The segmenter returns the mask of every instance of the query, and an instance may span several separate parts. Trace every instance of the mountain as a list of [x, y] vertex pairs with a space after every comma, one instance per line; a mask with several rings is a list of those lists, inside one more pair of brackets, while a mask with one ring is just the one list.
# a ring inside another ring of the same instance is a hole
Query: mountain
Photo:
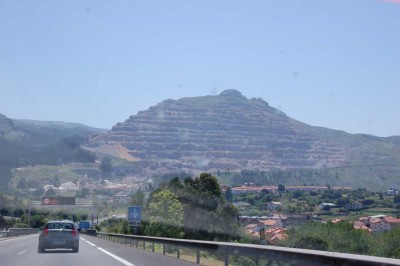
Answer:
[[104, 130], [97, 129], [74, 123], [54, 122], [46, 122], [30, 120], [14, 120], [0, 114], [0, 181], [1, 179], [0, 187], [4, 187], [7, 181], [11, 176], [11, 169], [18, 167], [39, 164], [47, 164], [51, 165], [69, 162], [90, 162], [95, 160], [94, 154], [80, 147], [88, 138], [91, 133], [104, 132]]
[[105, 132], [105, 130], [92, 127], [76, 123], [72, 123], [55, 121], [41, 121], [22, 119], [13, 120], [15, 127], [24, 133], [29, 139], [29, 140], [35, 144], [42, 144], [47, 145], [50, 143], [54, 143], [64, 138], [70, 137], [75, 135], [79, 136], [86, 137], [93, 133]]
[[226, 171], [239, 172], [245, 169], [250, 170], [267, 171], [275, 169], [335, 169], [337, 179], [335, 183], [346, 185], [355, 185], [364, 187], [399, 185], [400, 145], [397, 138], [383, 138], [367, 135], [357, 135], [335, 130], [307, 125], [288, 116], [270, 105], [262, 99], [248, 99], [237, 90], [227, 90], [216, 96], [208, 96], [184, 98], [177, 100], [167, 100], [129, 117], [126, 121], [117, 124], [109, 131], [91, 138], [87, 147], [103, 155], [110, 155], [130, 161], [131, 169], [135, 174], [150, 175], [155, 173], [176, 172]]

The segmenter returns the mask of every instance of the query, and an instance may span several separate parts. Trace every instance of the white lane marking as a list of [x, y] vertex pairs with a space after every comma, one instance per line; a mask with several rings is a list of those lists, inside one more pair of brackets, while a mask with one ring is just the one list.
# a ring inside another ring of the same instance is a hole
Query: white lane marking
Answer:
[[85, 240], [85, 242], [86, 242], [92, 246], [95, 247], [97, 246], [89, 241]]
[[82, 237], [79, 238], [83, 240], [86, 241], [86, 239]]
[[20, 255], [27, 251], [28, 250], [24, 250], [20, 252], [17, 254]]
[[124, 264], [124, 265], [129, 266], [135, 266], [135, 265], [115, 255], [99, 247], [97, 247], [97, 249], [110, 256]]

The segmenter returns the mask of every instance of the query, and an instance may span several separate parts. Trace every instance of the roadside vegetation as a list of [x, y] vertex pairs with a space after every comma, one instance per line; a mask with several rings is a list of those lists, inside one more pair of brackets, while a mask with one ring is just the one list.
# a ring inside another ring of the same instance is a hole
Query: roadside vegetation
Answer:
[[400, 228], [396, 228], [389, 231], [376, 234], [371, 234], [364, 230], [358, 230], [354, 229], [351, 223], [343, 221], [335, 224], [330, 222], [326, 223], [316, 222], [309, 222], [298, 227], [293, 227], [288, 230], [288, 236], [285, 240], [281, 240], [277, 245], [289, 247], [308, 249], [347, 253], [368, 255], [392, 258], [400, 258]]
[[[204, 173], [198, 177], [194, 178], [187, 177], [182, 181], [177, 177], [170, 180], [169, 182], [163, 183], [154, 191], [149, 196], [149, 197], [143, 205], [143, 220], [136, 234], [142, 235], [179, 238], [227, 241], [241, 241], [247, 237], [238, 222], [238, 211], [230, 202], [226, 200], [217, 180], [214, 176]], [[105, 225], [107, 231], [121, 232], [121, 225], [125, 222], [121, 220], [120, 225], [108, 224], [104, 223], [100, 225], [103, 229]], [[132, 195], [132, 203], [135, 205], [143, 201], [142, 191]]]
[[[159, 184], [158, 188], [150, 192], [140, 189], [133, 193], [129, 203], [109, 203], [106, 199], [109, 193], [107, 190], [79, 191], [80, 196], [94, 198], [93, 206], [97, 216], [104, 217], [126, 212], [127, 205], [142, 206], [142, 223], [134, 230], [128, 223], [127, 219], [114, 217], [96, 225], [96, 229], [106, 232], [115, 233], [177, 238], [248, 243], [260, 243], [260, 239], [248, 234], [239, 220], [238, 216], [269, 216], [274, 214], [302, 214], [309, 217], [309, 221], [297, 226], [289, 226], [286, 231], [287, 237], [270, 244], [282, 246], [398, 258], [400, 258], [400, 228], [395, 228], [389, 231], [374, 234], [364, 230], [355, 230], [351, 222], [361, 217], [382, 214], [400, 217], [400, 195], [389, 195], [385, 192], [373, 192], [366, 189], [334, 189], [329, 186], [326, 190], [308, 191], [287, 191], [284, 185], [279, 184], [277, 192], [273, 193], [265, 190], [257, 194], [233, 194], [231, 188], [222, 189], [216, 177], [206, 172], [195, 178], [181, 176], [171, 178], [167, 181]], [[0, 197], [0, 229], [14, 227], [42, 227], [48, 220], [59, 219], [69, 219], [75, 221], [94, 219], [93, 212], [83, 209], [51, 209], [31, 208], [29, 217], [27, 200], [24, 194], [11, 196], [3, 193]], [[268, 210], [265, 204], [269, 202], [281, 202], [280, 206], [273, 210]], [[362, 208], [348, 209], [348, 204], [361, 204]], [[333, 203], [333, 207], [321, 208], [321, 203]], [[329, 222], [335, 218], [341, 218], [341, 222], [335, 223]], [[51, 182], [60, 182], [56, 177]]]

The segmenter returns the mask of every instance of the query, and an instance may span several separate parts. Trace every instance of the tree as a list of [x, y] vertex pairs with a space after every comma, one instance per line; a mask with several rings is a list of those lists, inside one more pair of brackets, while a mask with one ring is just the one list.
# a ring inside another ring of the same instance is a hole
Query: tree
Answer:
[[297, 190], [293, 192], [293, 197], [296, 198], [300, 198], [300, 197], [304, 196], [304, 191], [300, 190]]
[[225, 192], [225, 197], [228, 202], [232, 202], [233, 198], [232, 189], [231, 187], [228, 187]]
[[131, 199], [130, 204], [134, 206], [143, 206], [145, 202], [145, 196], [144, 192], [139, 189], [138, 191], [131, 196]]
[[38, 228], [44, 225], [45, 224], [45, 220], [43, 215], [34, 215], [33, 217], [32, 215], [30, 222], [30, 226], [33, 228]]
[[165, 237], [178, 238], [182, 238], [184, 234], [183, 232], [182, 225], [184, 213], [183, 209], [183, 205], [179, 201], [178, 196], [174, 193], [167, 190], [163, 190], [156, 193], [153, 193], [149, 201], [150, 202], [148, 212], [148, 222], [149, 222], [144, 231], [146, 235], [153, 236]]
[[45, 193], [45, 191], [43, 187], [40, 187], [36, 189], [32, 194], [34, 196], [40, 197], [41, 196]]
[[360, 254], [370, 254], [370, 252], [377, 249], [371, 249], [371, 244], [377, 242], [382, 243], [379, 241], [372, 241], [372, 236], [363, 230], [358, 230], [354, 229], [352, 224], [345, 222], [333, 224], [334, 223], [327, 223], [309, 222], [300, 226], [290, 228], [287, 232], [289, 237], [279, 243], [279, 244], [290, 247], [311, 249]]
[[53, 186], [56, 187], [60, 187], [61, 185], [60, 179], [59, 178], [56, 174], [53, 178], [52, 183]]
[[[203, 173], [198, 177], [194, 178], [186, 177], [183, 183], [174, 177], [170, 182], [161, 184], [157, 190], [151, 194], [147, 205], [150, 206], [155, 195], [164, 191], [175, 194], [183, 209], [183, 215], [182, 228], [185, 238], [193, 239], [225, 241], [234, 240], [239, 240], [240, 234], [238, 219], [238, 211], [232, 204], [225, 199], [225, 195], [222, 195], [220, 187], [216, 178], [207, 173]], [[152, 219], [144, 221], [142, 227], [139, 232], [145, 234], [149, 234], [148, 228], [152, 227], [156, 229], [164, 230], [162, 227], [158, 228], [152, 224]], [[145, 211], [146, 216], [148, 211], [148, 207]]]
[[0, 215], [0, 228], [1, 230], [6, 227], [6, 221], [2, 215]]
[[113, 168], [112, 164], [111, 159], [110, 157], [104, 157], [101, 162], [100, 167], [101, 172], [104, 173], [108, 174], [112, 172], [112, 168]]
[[177, 190], [183, 189], [184, 186], [180, 181], [179, 177], [175, 177], [169, 181], [168, 187], [174, 192], [179, 191]]
[[0, 166], [0, 175], [2, 179], [2, 182], [0, 182], [0, 190], [7, 190], [9, 182], [9, 181], [12, 177], [13, 176], [11, 170], [12, 167], [8, 165], [7, 166], [1, 165]]
[[282, 184], [278, 184], [278, 191], [281, 192], [285, 192], [285, 186]]
[[221, 190], [218, 182], [216, 178], [217, 177], [215, 177], [208, 173], [204, 173], [200, 174], [200, 177], [195, 179], [193, 184], [192, 185], [194, 188], [201, 192], [205, 192], [215, 196], [220, 197], [221, 195]]
[[89, 188], [85, 187], [82, 188], [82, 189], [76, 192], [75, 197], [82, 198], [86, 198], [90, 193], [90, 192]]
[[395, 203], [400, 203], [400, 195], [398, 194], [399, 195], [395, 195], [393, 201]]
[[374, 249], [376, 254], [373, 255], [375, 255], [390, 258], [400, 258], [400, 230], [399, 228], [395, 228], [391, 230], [383, 233], [379, 235], [377, 235], [377, 241], [373, 242], [377, 245]]
[[51, 197], [56, 196], [56, 193], [53, 188], [49, 188], [45, 193], [46, 198], [47, 197]]
[[383, 194], [381, 190], [379, 193], [379, 199], [382, 200], [383, 200], [384, 196], [383, 198]]
[[26, 179], [23, 177], [21, 177], [18, 182], [17, 184], [17, 188], [24, 189], [26, 186]]

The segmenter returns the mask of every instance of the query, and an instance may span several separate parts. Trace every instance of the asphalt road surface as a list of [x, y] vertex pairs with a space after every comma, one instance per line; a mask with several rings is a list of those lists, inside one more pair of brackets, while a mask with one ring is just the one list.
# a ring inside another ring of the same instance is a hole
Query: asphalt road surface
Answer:
[[89, 266], [93, 265], [100, 266], [107, 266], [111, 265], [120, 266], [161, 266], [165, 265], [170, 266], [192, 266], [197, 264], [158, 254], [124, 245], [113, 243], [93, 237], [81, 234], [80, 237], [80, 246], [79, 253], [72, 253], [72, 251], [59, 249], [60, 250], [49, 250], [44, 253], [38, 253], [38, 240], [39, 234], [10, 239], [4, 239], [0, 240], [0, 266], [19, 266], [23, 265], [30, 266]]

